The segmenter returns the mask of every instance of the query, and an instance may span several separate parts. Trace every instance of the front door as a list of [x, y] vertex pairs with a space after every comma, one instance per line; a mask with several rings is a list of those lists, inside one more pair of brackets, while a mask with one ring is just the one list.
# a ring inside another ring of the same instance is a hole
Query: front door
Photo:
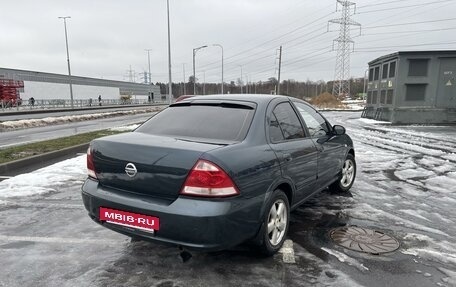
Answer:
[[297, 102], [293, 102], [304, 121], [311, 137], [315, 144], [318, 151], [317, 183], [317, 187], [325, 187], [340, 174], [345, 155], [345, 148], [344, 144], [340, 142], [340, 138], [334, 137], [331, 131], [331, 127], [323, 117], [314, 109], [307, 104], [295, 101]]
[[440, 70], [438, 91], [437, 92], [436, 107], [441, 108], [456, 108], [456, 58], [440, 58]]

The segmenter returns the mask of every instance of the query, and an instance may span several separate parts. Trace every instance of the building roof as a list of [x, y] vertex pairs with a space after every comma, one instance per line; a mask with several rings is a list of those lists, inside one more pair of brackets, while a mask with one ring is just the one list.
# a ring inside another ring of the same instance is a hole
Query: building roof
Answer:
[[[159, 94], [159, 87], [155, 85], [151, 85], [147, 84], [103, 79], [94, 78], [77, 76], [71, 75], [71, 83], [74, 85], [112, 87], [119, 88], [121, 94], [147, 95], [152, 90]], [[5, 68], [0, 68], [0, 78], [7, 78], [15, 80], [52, 83], [69, 84], [70, 82], [70, 77], [66, 74], [60, 74], [25, 70]]]
[[370, 67], [370, 65], [377, 64], [378, 62], [382, 62], [396, 58], [400, 56], [415, 55], [434, 55], [441, 56], [445, 55], [452, 56], [456, 56], [456, 50], [429, 50], [427, 51], [400, 51], [382, 56], [373, 60], [368, 63]]

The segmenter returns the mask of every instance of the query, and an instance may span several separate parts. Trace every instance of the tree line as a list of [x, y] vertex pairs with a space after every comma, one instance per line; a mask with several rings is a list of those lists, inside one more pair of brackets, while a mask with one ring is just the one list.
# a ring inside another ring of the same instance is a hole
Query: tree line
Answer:
[[[325, 92], [331, 93], [333, 88], [333, 81], [313, 81], [309, 80], [305, 81], [297, 81], [292, 79], [286, 80], [282, 81], [281, 80], [279, 94], [302, 99], [314, 97]], [[262, 94], [273, 94], [276, 90], [278, 82], [277, 79], [272, 77], [265, 81], [246, 83], [242, 82], [238, 79], [236, 82], [232, 81], [224, 84], [224, 94], [237, 94], [241, 93]], [[185, 86], [183, 82], [172, 84], [172, 91], [175, 98], [185, 94], [187, 95], [220, 94], [221, 90], [221, 83], [196, 83], [196, 93], [194, 93], [193, 77], [191, 76]], [[364, 83], [364, 78], [350, 78], [350, 89], [352, 98], [360, 97], [358, 96], [363, 93]], [[157, 82], [156, 85], [160, 87], [161, 94], [164, 95], [168, 94], [168, 84]]]

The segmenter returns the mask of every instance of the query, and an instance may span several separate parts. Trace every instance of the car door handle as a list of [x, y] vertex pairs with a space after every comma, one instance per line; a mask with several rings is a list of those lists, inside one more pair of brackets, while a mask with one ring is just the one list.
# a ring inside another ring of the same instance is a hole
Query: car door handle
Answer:
[[282, 159], [287, 162], [291, 161], [292, 159], [291, 154], [285, 153], [286, 154], [282, 154]]

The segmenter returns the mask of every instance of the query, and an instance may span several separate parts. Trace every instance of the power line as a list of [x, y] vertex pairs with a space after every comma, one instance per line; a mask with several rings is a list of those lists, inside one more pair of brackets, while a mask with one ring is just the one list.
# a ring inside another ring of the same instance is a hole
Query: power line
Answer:
[[389, 46], [377, 47], [373, 48], [365, 47], [358, 48], [355, 50], [360, 51], [374, 49], [393, 48], [409, 47], [424, 46], [443, 45], [445, 45], [456, 44], [456, 41], [452, 41], [454, 42], [437, 42], [433, 43], [415, 44], [401, 45]]
[[374, 10], [370, 10], [366, 11], [356, 12], [356, 14], [363, 14], [376, 12], [401, 9], [407, 8], [418, 7], [422, 7], [430, 5], [442, 3], [447, 2], [451, 2], [455, 0], [439, 0], [441, 1], [436, 1], [427, 3], [415, 4], [413, 5], [401, 6], [386, 8]]
[[[304, 28], [309, 28], [309, 25], [311, 25], [321, 20], [325, 19], [329, 16], [333, 14], [334, 14], [334, 11], [323, 16], [309, 22], [292, 30], [292, 31], [286, 33], [261, 43], [251, 48], [242, 51], [225, 58], [225, 60], [228, 60], [236, 57], [237, 56], [245, 54], [258, 48], [264, 47], [264, 45], [268, 44], [281, 39], [284, 37], [294, 33]], [[211, 63], [206, 65], [202, 65], [201, 68], [205, 68], [209, 65], [215, 64], [217, 63]]]
[[363, 34], [360, 36], [369, 36], [379, 35], [402, 34], [414, 33], [425, 32], [438, 32], [451, 30], [455, 30], [456, 28], [456, 27], [449, 27], [451, 28], [447, 28], [429, 29], [417, 30], [399, 31], [395, 31], [383, 32]]
[[435, 23], [439, 22], [452, 21], [456, 20], [456, 18], [448, 18], [446, 19], [431, 20], [425, 21], [420, 21], [403, 23], [389, 24], [374, 26], [369, 26], [363, 28], [365, 29], [372, 29], [397, 26], [411, 25], [429, 23]]
[[379, 3], [363, 5], [358, 7], [359, 9], [362, 8], [376, 6], [384, 5], [393, 3], [402, 2], [402, 3], [408, 1], [417, 1], [415, 0], [395, 0], [393, 1], [383, 2]]

